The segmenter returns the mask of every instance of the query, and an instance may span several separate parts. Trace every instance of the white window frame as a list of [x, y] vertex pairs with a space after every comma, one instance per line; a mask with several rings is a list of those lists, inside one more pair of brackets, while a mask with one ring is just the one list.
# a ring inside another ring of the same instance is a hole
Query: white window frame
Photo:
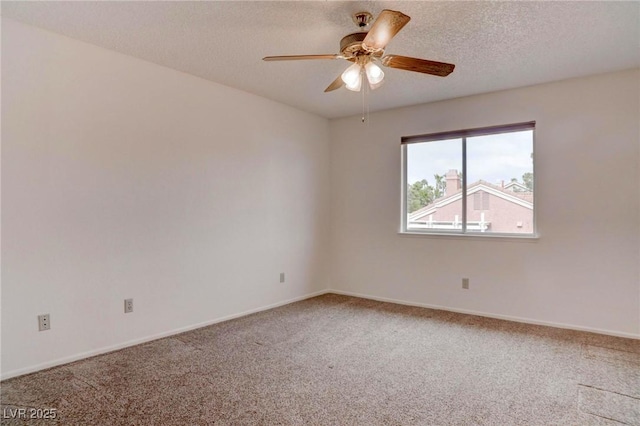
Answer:
[[[401, 137], [402, 180], [401, 197], [401, 225], [399, 233], [408, 235], [447, 236], [478, 238], [506, 238], [539, 239], [537, 224], [537, 195], [535, 149], [535, 121], [510, 124], [444, 132]], [[467, 220], [467, 164], [466, 139], [470, 137], [523, 131], [526, 130], [533, 130], [532, 148], [533, 154], [532, 163], [534, 184], [533, 185], [533, 233], [505, 233], [491, 232], [485, 233], [467, 232], [467, 227], [471, 231], [478, 227], [478, 223], [473, 222], [469, 228]], [[429, 229], [428, 227], [423, 229], [407, 228], [407, 195], [408, 178], [407, 173], [407, 164], [408, 160], [407, 145], [414, 143], [423, 143], [451, 139], [462, 139], [462, 189], [461, 194], [462, 200], [461, 225], [458, 230], [454, 225], [451, 230], [445, 229]]]

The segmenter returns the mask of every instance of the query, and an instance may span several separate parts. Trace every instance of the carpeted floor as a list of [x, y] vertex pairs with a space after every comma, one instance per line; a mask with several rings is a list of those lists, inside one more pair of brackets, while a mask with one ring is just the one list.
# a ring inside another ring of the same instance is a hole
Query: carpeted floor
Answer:
[[21, 420], [7, 418], [17, 408], [56, 408], [57, 419], [30, 424], [135, 425], [489, 425], [640, 425], [640, 341], [498, 320], [329, 294], [234, 320], [2, 382], [1, 395], [3, 424], [23, 424]]

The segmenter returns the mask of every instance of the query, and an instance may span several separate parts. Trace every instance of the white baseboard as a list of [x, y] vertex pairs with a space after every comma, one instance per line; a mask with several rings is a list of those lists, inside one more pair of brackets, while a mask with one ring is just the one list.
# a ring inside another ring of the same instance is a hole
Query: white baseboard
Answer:
[[329, 289], [326, 293], [330, 293], [361, 298], [410, 306], [414, 306], [446, 311], [498, 319], [530, 324], [548, 326], [558, 328], [589, 332], [619, 337], [634, 339], [640, 339], [640, 334], [621, 332], [609, 330], [586, 327], [569, 324], [558, 323], [547, 321], [536, 320], [531, 318], [519, 317], [490, 313], [429, 304], [382, 297], [374, 296], [351, 292], [333, 289]]
[[54, 360], [28, 367], [10, 371], [0, 375], [0, 380], [4, 380], [15, 377], [35, 372], [49, 368], [66, 364], [83, 359], [111, 352], [128, 347], [167, 337], [233, 319], [300, 301], [325, 294], [329, 292], [328, 290], [323, 290], [261, 307], [199, 323], [157, 334], [132, 340], [118, 344], [97, 349]]
[[233, 319], [322, 295], [330, 293], [404, 305], [421, 307], [505, 320], [523, 323], [547, 326], [558, 328], [589, 332], [633, 339], [640, 339], [640, 334], [629, 333], [544, 321], [528, 318], [511, 316], [456, 308], [375, 296], [333, 289], [327, 289], [257, 308], [172, 330], [154, 335], [132, 340], [118, 344], [89, 351], [24, 368], [0, 374], [0, 381], [15, 377], [66, 364], [83, 359], [111, 352], [128, 347], [167, 337]]

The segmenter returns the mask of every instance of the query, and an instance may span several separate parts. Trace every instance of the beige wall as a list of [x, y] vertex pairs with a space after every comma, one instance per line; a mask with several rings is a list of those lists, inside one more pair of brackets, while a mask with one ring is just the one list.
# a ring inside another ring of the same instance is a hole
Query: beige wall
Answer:
[[[5, 377], [210, 321], [303, 296], [326, 288], [324, 257], [328, 247], [329, 165], [328, 121], [269, 100], [44, 31], [2, 19], [2, 373]], [[50, 313], [52, 330], [37, 332], [37, 314]], [[123, 314], [123, 299], [134, 298], [134, 313]], [[286, 272], [286, 283], [279, 283], [279, 272]]]
[[[392, 110], [371, 114], [369, 123], [362, 125], [358, 116], [331, 121], [332, 234], [331, 247], [332, 288], [350, 293], [543, 322], [638, 335], [640, 331], [640, 127], [640, 70], [626, 71]], [[531, 121], [537, 121], [535, 139], [537, 223], [541, 236], [539, 240], [470, 239], [457, 237], [398, 236], [400, 225], [401, 159], [400, 140], [402, 136]], [[461, 290], [461, 277], [470, 278], [470, 290]], [[384, 87], [370, 96], [385, 96]]]

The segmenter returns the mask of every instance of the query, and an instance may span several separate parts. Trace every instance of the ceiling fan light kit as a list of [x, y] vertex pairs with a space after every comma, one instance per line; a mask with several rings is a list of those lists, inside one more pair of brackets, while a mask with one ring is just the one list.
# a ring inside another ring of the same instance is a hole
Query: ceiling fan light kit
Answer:
[[365, 66], [365, 72], [370, 85], [376, 87], [381, 84], [384, 78], [384, 73], [381, 68], [372, 62], [367, 62]]
[[370, 58], [358, 58], [355, 63], [348, 67], [341, 75], [341, 79], [348, 90], [359, 92], [361, 90], [363, 79], [363, 74], [366, 78], [372, 91], [381, 86], [384, 78], [384, 73], [381, 68], [372, 62]]
[[360, 63], [356, 62], [350, 66], [341, 74], [341, 78], [345, 85], [346, 89], [357, 92], [361, 90], [362, 76], [362, 67]]

